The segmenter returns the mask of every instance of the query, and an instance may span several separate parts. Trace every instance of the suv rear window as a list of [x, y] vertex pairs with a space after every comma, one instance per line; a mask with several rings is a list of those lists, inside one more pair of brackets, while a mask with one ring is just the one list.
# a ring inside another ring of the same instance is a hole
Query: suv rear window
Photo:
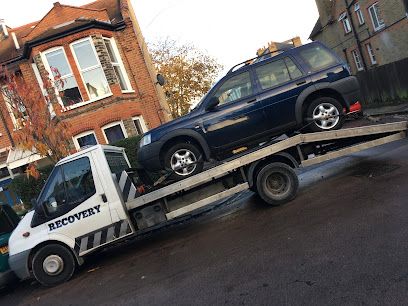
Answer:
[[310, 67], [312, 71], [316, 71], [324, 69], [339, 63], [336, 57], [331, 53], [323, 47], [314, 45], [306, 48], [299, 51], [299, 53], [302, 58]]

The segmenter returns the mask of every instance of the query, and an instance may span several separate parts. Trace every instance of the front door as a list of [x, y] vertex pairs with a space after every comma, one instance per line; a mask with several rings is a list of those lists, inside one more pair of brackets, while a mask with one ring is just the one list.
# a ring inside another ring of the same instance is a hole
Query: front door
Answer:
[[213, 97], [218, 98], [219, 104], [216, 108], [207, 111], [203, 118], [203, 130], [205, 131], [208, 144], [215, 150], [225, 147], [231, 147], [235, 145], [243, 145], [248, 139], [253, 138], [265, 131], [264, 114], [261, 105], [256, 98], [255, 91], [251, 77], [250, 72], [247, 71], [242, 73], [236, 74], [222, 83], [211, 97], [208, 97], [207, 102]]
[[[100, 179], [95, 168], [95, 164], [90, 156], [84, 156], [57, 166], [53, 171], [49, 180], [39, 199], [39, 203], [42, 207], [45, 214], [47, 230], [50, 237], [66, 236], [75, 241], [75, 250], [80, 254], [98, 246], [106, 240], [107, 233], [103, 233], [103, 229], [108, 229], [112, 224], [111, 214], [109, 205], [103, 196], [104, 192]], [[100, 231], [99, 235], [88, 235]]]

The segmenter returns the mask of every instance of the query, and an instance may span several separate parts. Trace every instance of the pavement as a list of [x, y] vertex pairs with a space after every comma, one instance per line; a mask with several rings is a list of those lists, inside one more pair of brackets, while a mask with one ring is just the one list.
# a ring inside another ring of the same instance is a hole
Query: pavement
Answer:
[[366, 116], [382, 116], [387, 115], [387, 116], [391, 115], [402, 114], [408, 114], [408, 103], [403, 103], [405, 104], [392, 105], [382, 106], [367, 108], [363, 110], [363, 114]]
[[[0, 296], [0, 305], [263, 305], [406, 305], [408, 300], [408, 139], [406, 139], [307, 169], [299, 174], [301, 188], [296, 199], [285, 205], [273, 208], [265, 206], [259, 198], [249, 191], [238, 194], [222, 205], [201, 216], [154, 233], [142, 239], [127, 242], [89, 257], [71, 281], [53, 288], [44, 288], [34, 281], [22, 282], [2, 292]], [[395, 121], [402, 119], [393, 117], [386, 120]], [[348, 122], [351, 127], [356, 122]]]

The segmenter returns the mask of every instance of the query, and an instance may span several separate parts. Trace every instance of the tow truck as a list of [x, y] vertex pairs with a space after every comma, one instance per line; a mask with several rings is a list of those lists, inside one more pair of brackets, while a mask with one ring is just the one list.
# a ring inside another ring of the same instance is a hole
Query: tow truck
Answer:
[[124, 149], [105, 145], [97, 145], [74, 154], [59, 161], [54, 168], [37, 200], [33, 210], [24, 217], [12, 234], [9, 241], [9, 265], [22, 280], [32, 277], [45, 286], [52, 286], [69, 280], [77, 267], [83, 263], [87, 255], [119, 241], [146, 233], [182, 218], [186, 218], [210, 206], [239, 192], [250, 189], [257, 193], [264, 202], [270, 205], [280, 205], [293, 199], [296, 195], [299, 185], [296, 168], [310, 166], [377, 146], [407, 138], [408, 122], [400, 122], [367, 126], [324, 132], [294, 135], [277, 139], [213, 165], [203, 172], [176, 182], [153, 186], [149, 189], [143, 188], [131, 168]]

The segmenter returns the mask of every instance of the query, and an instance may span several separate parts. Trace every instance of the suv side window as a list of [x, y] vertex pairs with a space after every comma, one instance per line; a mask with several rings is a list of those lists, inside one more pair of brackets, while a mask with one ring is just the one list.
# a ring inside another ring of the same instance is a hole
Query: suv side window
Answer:
[[314, 71], [318, 71], [329, 67], [338, 64], [339, 62], [335, 56], [330, 52], [321, 46], [317, 45], [312, 45], [303, 49], [299, 51], [301, 57], [310, 67]]
[[252, 95], [253, 93], [252, 85], [250, 76], [249, 72], [245, 72], [232, 77], [226, 81], [224, 83], [216, 92], [214, 96], [218, 98], [220, 103], [218, 104], [220, 105], [238, 100]]
[[43, 206], [48, 216], [53, 216], [63, 214], [83, 202], [96, 193], [96, 191], [93, 178], [89, 159], [84, 157], [57, 167], [54, 170], [51, 177], [41, 195], [38, 203]]
[[259, 82], [263, 90], [272, 88], [283, 84], [291, 80], [302, 76], [302, 73], [292, 60], [290, 58], [287, 58], [274, 61], [256, 68], [256, 73], [258, 77]]

